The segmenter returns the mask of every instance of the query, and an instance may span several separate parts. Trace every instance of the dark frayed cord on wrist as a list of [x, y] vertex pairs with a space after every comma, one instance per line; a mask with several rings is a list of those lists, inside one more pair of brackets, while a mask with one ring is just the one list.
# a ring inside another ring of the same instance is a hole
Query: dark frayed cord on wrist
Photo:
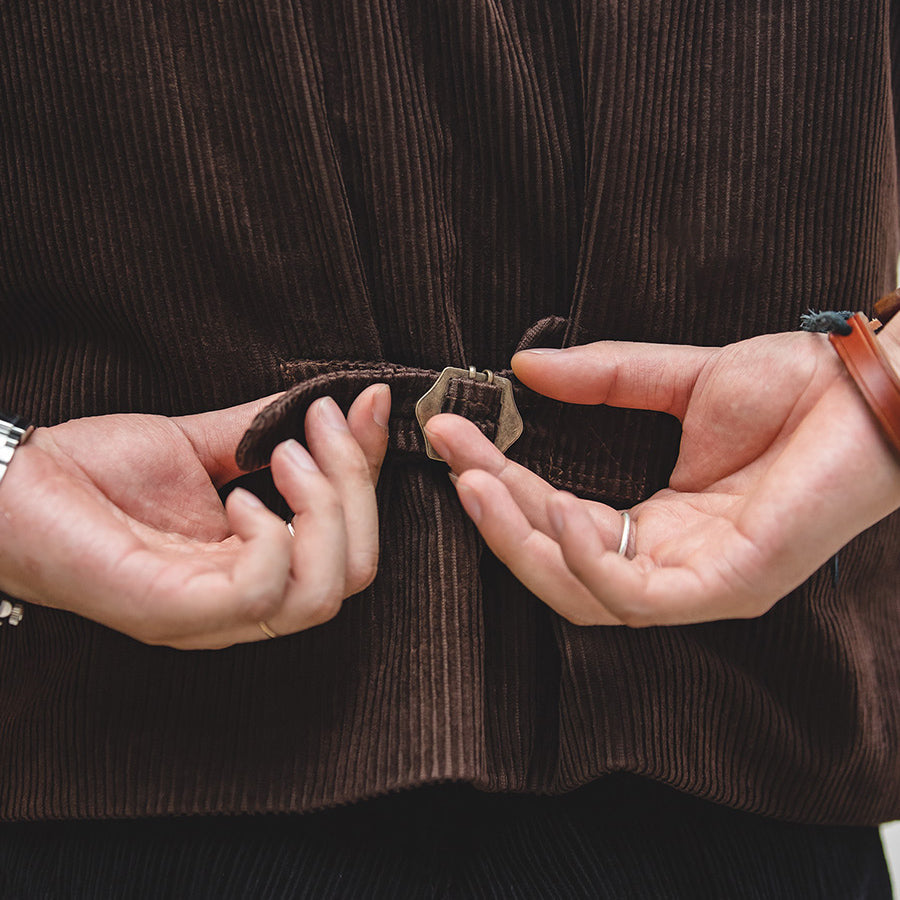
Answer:
[[811, 309], [805, 314], [801, 315], [800, 322], [800, 330], [819, 333], [834, 333], [847, 337], [853, 330], [847, 320], [853, 315], [853, 311], [816, 311]]

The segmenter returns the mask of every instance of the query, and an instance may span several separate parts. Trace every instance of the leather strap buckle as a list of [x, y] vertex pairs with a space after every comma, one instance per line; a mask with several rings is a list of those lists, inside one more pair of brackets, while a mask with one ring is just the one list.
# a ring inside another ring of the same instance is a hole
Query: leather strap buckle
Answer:
[[442, 411], [449, 386], [453, 379], [466, 378], [496, 386], [500, 391], [500, 409], [497, 421], [497, 429], [493, 442], [501, 452], [505, 452], [521, 435], [524, 429], [523, 422], [515, 401], [512, 382], [507, 378], [497, 375], [489, 369], [478, 373], [473, 365], [466, 369], [452, 366], [444, 368], [432, 386], [415, 404], [415, 414], [423, 434], [427, 456], [435, 461], [443, 461], [431, 445], [425, 434], [424, 427], [428, 419]]

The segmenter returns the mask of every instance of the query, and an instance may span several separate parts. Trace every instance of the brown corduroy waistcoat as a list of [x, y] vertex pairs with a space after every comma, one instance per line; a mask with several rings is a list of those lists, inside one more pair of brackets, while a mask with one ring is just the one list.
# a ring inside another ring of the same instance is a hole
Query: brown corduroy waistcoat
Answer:
[[[893, 285], [898, 236], [890, 3], [661, 0], [586, 3], [527, 0], [329, 0], [171, 3], [148, 0], [7, 0], [0, 12], [0, 403], [46, 423], [122, 410], [177, 414], [226, 406], [299, 383], [297, 404], [329, 392], [345, 403], [368, 382], [387, 379], [395, 390], [391, 446], [379, 488], [383, 552], [378, 579], [327, 625], [280, 640], [203, 653], [148, 647], [71, 614], [31, 607], [20, 627], [0, 629], [0, 818], [26, 819], [308, 810], [437, 780], [463, 779], [491, 791], [561, 792], [616, 770], [640, 773], [719, 803], [802, 821], [870, 823], [900, 815], [900, 519], [893, 516], [841, 551], [839, 581], [827, 567], [758, 620], [642, 630], [574, 627], [545, 608], [484, 547], [439, 464], [426, 460], [411, 408], [423, 385], [447, 364], [503, 370], [516, 346], [611, 339], [716, 344], [793, 327], [807, 307], [859, 309]], [[518, 390], [527, 432], [510, 452], [557, 486], [627, 507], [665, 485], [678, 448], [678, 423], [657, 414], [565, 407]], [[492, 426], [496, 396], [459, 385], [449, 406]], [[267, 419], [242, 450], [252, 463], [296, 420]]]

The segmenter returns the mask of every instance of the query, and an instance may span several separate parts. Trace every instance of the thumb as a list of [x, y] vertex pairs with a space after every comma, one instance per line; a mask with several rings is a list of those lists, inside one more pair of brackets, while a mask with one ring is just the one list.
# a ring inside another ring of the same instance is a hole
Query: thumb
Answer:
[[276, 394], [267, 397], [225, 409], [174, 418], [173, 422], [178, 426], [191, 443], [198, 458], [217, 487], [227, 483], [246, 472], [238, 467], [234, 457], [236, 448], [243, 435], [258, 413], [280, 396]]
[[719, 353], [719, 349], [695, 346], [604, 341], [558, 350], [524, 350], [512, 357], [512, 371], [526, 385], [537, 392], [557, 400], [579, 404], [597, 404], [665, 412], [681, 418], [685, 412], [693, 387], [705, 365]]

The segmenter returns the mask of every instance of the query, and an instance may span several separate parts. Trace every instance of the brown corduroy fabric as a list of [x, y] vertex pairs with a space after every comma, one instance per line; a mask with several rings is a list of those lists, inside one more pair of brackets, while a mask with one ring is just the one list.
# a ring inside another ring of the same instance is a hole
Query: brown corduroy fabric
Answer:
[[[491, 791], [561, 792], [614, 771], [636, 772], [722, 804], [804, 822], [870, 823], [900, 815], [900, 519], [892, 516], [842, 550], [840, 583], [825, 569], [760, 619], [644, 631], [570, 626], [527, 593], [482, 544], [440, 466], [425, 459], [405, 389], [450, 364], [504, 370], [518, 342], [569, 344], [608, 339], [718, 344], [795, 326], [807, 307], [863, 308], [893, 285], [898, 232], [890, 3], [696, 0], [607, 3], [435, 0], [217, 2], [7, 0], [0, 9], [0, 403], [45, 423], [121, 410], [176, 414], [220, 407], [299, 385], [241, 449], [260, 455], [321, 391], [347, 400], [362, 386], [393, 372], [398, 418], [379, 490], [384, 552], [377, 581], [326, 626], [276, 641], [194, 654], [144, 646], [76, 616], [38, 607], [0, 637], [0, 815], [4, 820], [308, 810], [442, 779], [464, 780]], [[627, 507], [664, 485], [677, 450], [678, 428], [668, 417], [625, 411], [571, 409], [521, 393], [527, 433], [511, 452], [558, 486]], [[485, 410], [494, 399], [484, 394], [459, 401]]]

